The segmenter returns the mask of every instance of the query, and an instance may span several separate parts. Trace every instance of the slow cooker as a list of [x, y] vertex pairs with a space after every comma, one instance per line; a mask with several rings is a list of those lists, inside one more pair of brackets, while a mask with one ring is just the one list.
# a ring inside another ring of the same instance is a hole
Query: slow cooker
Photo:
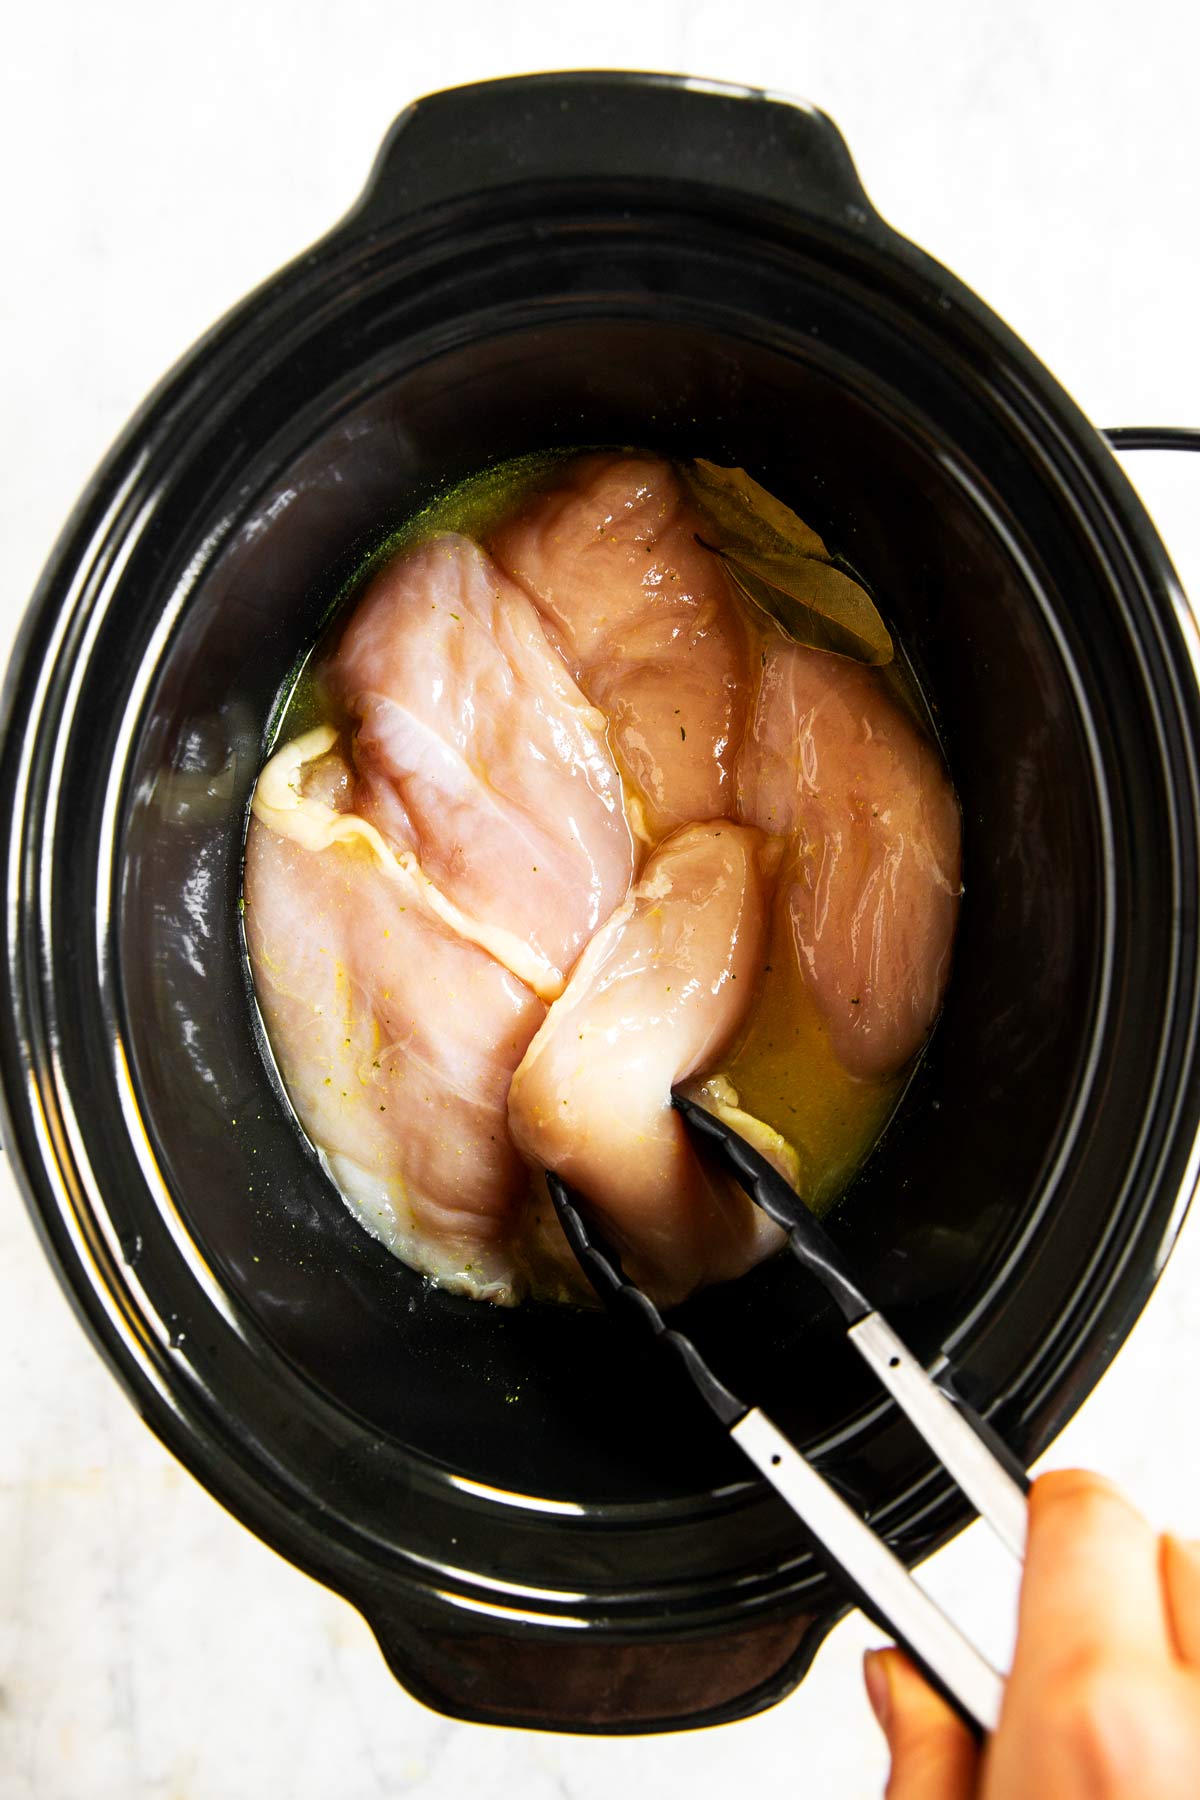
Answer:
[[[1116, 1353], [1165, 1262], [1197, 1178], [1197, 635], [1165, 551], [1108, 445], [1025, 346], [973, 294], [879, 219], [827, 117], [771, 95], [667, 76], [569, 73], [489, 83], [422, 99], [399, 118], [351, 215], [213, 328], [147, 400], [78, 503], [34, 597], [7, 679], [1, 777], [7, 934], [0, 1039], [8, 1144], [46, 1248], [92, 1339], [147, 1422], [214, 1495], [268, 1543], [363, 1611], [399, 1681], [428, 1704], [460, 1718], [579, 1731], [650, 1731], [729, 1720], [767, 1706], [796, 1684], [844, 1604], [810, 1558], [793, 1518], [736, 1457], [668, 1364], [603, 1312], [479, 1306], [429, 1287], [358, 1229], [318, 1167], [271, 1072], [248, 978], [238, 906], [246, 811], [282, 686], [350, 568], [417, 504], [483, 463], [552, 445], [630, 443], [746, 467], [787, 500], [870, 583], [915, 665], [964, 806], [966, 896], [946, 1008], [902, 1110], [829, 1222], [868, 1291], [931, 1366], [949, 1356], [964, 1392], [1026, 1462], [1043, 1450]], [[686, 1325], [720, 1374], [771, 1412], [911, 1564], [963, 1526], [965, 1505], [846, 1348], [828, 1306], [786, 1258], [689, 1304]]]

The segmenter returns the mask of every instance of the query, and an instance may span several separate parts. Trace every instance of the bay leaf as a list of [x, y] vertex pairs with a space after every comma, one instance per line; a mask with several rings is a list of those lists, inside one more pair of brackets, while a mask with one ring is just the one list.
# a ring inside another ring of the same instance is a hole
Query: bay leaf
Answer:
[[859, 582], [833, 564], [823, 540], [798, 515], [741, 469], [695, 459], [679, 469], [706, 527], [698, 540], [718, 555], [741, 594], [779, 624], [792, 637], [807, 646], [877, 667], [891, 663], [894, 653], [893, 641], [872, 599]]
[[812, 557], [782, 554], [761, 557], [751, 552], [717, 549], [717, 553], [737, 589], [753, 604], [774, 619], [789, 636], [811, 648], [837, 654], [870, 666], [883, 666], [893, 661], [894, 644], [875, 606], [860, 584], [831, 564]]
[[741, 468], [720, 466], [700, 458], [682, 466], [681, 472], [693, 498], [716, 527], [722, 548], [751, 550], [766, 553], [786, 550], [827, 560], [829, 554], [822, 539], [791, 510]]

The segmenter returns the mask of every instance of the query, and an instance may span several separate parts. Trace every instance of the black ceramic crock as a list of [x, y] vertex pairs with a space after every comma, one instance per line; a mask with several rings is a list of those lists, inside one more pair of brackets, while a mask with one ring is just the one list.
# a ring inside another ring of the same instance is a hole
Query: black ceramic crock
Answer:
[[[7, 936], [0, 1038], [10, 1148], [48, 1252], [96, 1345], [159, 1437], [252, 1530], [364, 1612], [399, 1680], [430, 1705], [464, 1718], [578, 1730], [636, 1731], [716, 1722], [761, 1709], [795, 1685], [840, 1608], [784, 1508], [755, 1482], [671, 1369], [604, 1315], [478, 1306], [430, 1289], [359, 1231], [322, 1175], [269, 1072], [247, 978], [237, 904], [246, 809], [281, 684], [355, 558], [433, 490], [490, 460], [545, 445], [631, 443], [748, 466], [797, 508], [870, 581], [915, 660], [964, 804], [967, 893], [945, 1014], [901, 1115], [832, 1220], [866, 1287], [927, 1359], [950, 1354], [966, 1390], [1025, 1460], [1039, 1453], [1092, 1386], [1131, 1326], [1168, 1254], [1193, 1186], [1196, 1124], [1197, 697], [1183, 597], [1158, 538], [1105, 443], [1029, 352], [976, 298], [875, 215], [835, 128], [815, 110], [715, 84], [645, 76], [565, 74], [489, 84], [423, 99], [400, 118], [352, 215], [215, 328], [148, 400], [81, 500], [41, 582], [8, 677], [2, 765]], [[828, 1307], [791, 1264], [775, 1264], [692, 1305], [690, 1325], [721, 1374], [771, 1409], [912, 1562], [963, 1525], [965, 1508], [844, 1347]]]

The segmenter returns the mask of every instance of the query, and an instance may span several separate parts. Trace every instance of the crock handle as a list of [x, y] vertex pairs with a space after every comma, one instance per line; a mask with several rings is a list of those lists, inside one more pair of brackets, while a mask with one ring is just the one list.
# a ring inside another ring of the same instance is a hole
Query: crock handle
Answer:
[[532, 1623], [514, 1632], [511, 1622], [490, 1632], [482, 1619], [467, 1613], [422, 1618], [411, 1602], [396, 1607], [376, 1596], [361, 1607], [396, 1680], [423, 1703], [450, 1717], [502, 1726], [604, 1734], [675, 1730], [713, 1725], [754, 1714], [779, 1701], [798, 1684], [840, 1613], [785, 1615], [715, 1634], [697, 1630], [675, 1641], [621, 1643], [583, 1630], [555, 1631]]
[[814, 106], [747, 88], [677, 76], [615, 72], [575, 72], [516, 77], [448, 90], [417, 100], [395, 121], [380, 151], [366, 188], [344, 227], [373, 232], [432, 208], [518, 184], [632, 180], [699, 184], [725, 192], [777, 203], [855, 231], [881, 228], [837, 127]]

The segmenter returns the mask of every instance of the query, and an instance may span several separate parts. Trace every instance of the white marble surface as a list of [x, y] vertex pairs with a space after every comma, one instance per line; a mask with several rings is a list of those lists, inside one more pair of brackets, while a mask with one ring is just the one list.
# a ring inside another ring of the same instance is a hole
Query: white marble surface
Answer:
[[[0, 80], [0, 167], [5, 181], [0, 549], [0, 630], [6, 643], [55, 533], [89, 471], [149, 385], [220, 311], [321, 231], [351, 199], [392, 116], [412, 95], [457, 81], [545, 66], [667, 67], [802, 92], [836, 117], [883, 212], [976, 287], [1028, 339], [1097, 422], [1200, 422], [1197, 292], [1200, 273], [1200, 139], [1194, 10], [1163, 0], [1128, 8], [1101, 0], [913, 1], [903, 7], [811, 0], [732, 7], [709, 0], [616, 0], [586, 13], [540, 0], [522, 6], [260, 0], [252, 6], [44, 0], [8, 18]], [[593, 1742], [448, 1724], [397, 1690], [357, 1615], [262, 1547], [199, 1489], [145, 1431], [83, 1339], [42, 1257], [5, 1169], [0, 1185], [0, 1800], [366, 1800], [398, 1794], [588, 1800], [617, 1791], [723, 1796], [735, 1782], [763, 1795], [859, 1796], [879, 1791], [884, 1761], [859, 1691], [858, 1656], [872, 1634], [852, 1619], [833, 1636], [797, 1697], [757, 1721], [685, 1737]], [[1089, 1461], [1127, 1483], [1156, 1520], [1200, 1527], [1200, 1452], [1194, 1387], [1200, 1359], [1200, 1220], [1193, 1220], [1151, 1306], [1101, 1388], [1055, 1447], [1051, 1461]], [[930, 1579], [976, 1629], [1003, 1641], [1012, 1585], [976, 1529], [931, 1564]], [[1200, 595], [1200, 462], [1162, 469], [1140, 461], [1136, 474], [1187, 583]]]

